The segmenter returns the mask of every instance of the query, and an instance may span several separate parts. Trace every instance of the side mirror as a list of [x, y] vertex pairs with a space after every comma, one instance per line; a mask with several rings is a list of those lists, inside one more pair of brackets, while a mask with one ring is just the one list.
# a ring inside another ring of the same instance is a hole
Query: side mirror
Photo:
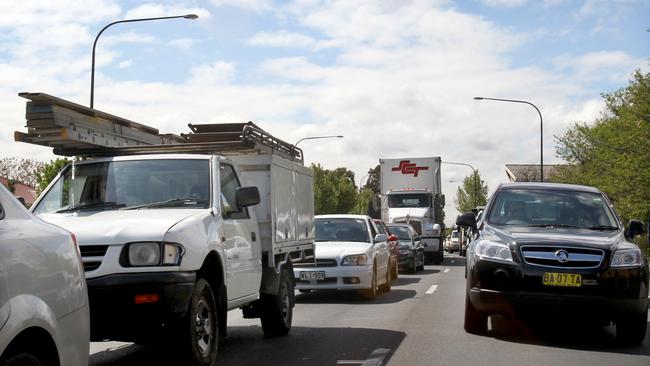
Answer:
[[383, 242], [387, 240], [387, 238], [386, 234], [377, 234], [374, 239], [375, 244], [376, 243]]
[[254, 186], [247, 187], [240, 187], [236, 189], [236, 204], [238, 208], [248, 207], [260, 203], [260, 196], [258, 188]]
[[440, 224], [436, 223], [434, 224], [433, 225], [433, 236], [440, 236], [442, 235], [441, 230], [442, 232], [442, 228]]
[[626, 233], [628, 238], [632, 239], [636, 237], [637, 236], [644, 234], [645, 230], [643, 222], [637, 220], [631, 219], [628, 224], [628, 228]]
[[392, 233], [388, 238], [387, 240], [390, 241], [398, 241], [398, 239], [396, 235], [392, 235]]
[[474, 213], [472, 212], [468, 212], [470, 213], [464, 213], [457, 216], [456, 221], [456, 225], [460, 227], [467, 227], [473, 229], [471, 230], [476, 230], [476, 217]]
[[3, 220], [5, 216], [5, 212], [1, 204], [0, 205], [0, 220]]

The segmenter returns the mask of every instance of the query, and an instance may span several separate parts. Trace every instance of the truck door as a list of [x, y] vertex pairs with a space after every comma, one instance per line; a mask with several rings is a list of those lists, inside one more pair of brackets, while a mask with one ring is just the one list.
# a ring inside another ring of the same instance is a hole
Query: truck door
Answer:
[[248, 208], [237, 208], [236, 203], [236, 189], [240, 187], [240, 182], [232, 165], [221, 163], [219, 171], [221, 207], [224, 220], [224, 224], [227, 284], [229, 301], [255, 294], [259, 292], [261, 277], [261, 246], [256, 222], [252, 219]]

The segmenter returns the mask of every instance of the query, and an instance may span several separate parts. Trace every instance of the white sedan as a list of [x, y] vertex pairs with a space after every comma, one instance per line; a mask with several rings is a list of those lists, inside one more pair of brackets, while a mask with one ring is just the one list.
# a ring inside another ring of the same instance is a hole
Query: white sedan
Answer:
[[316, 240], [315, 247], [316, 266], [295, 266], [294, 271], [296, 286], [300, 291], [333, 289], [340, 290], [362, 290], [367, 297], [372, 298], [376, 297], [380, 290], [389, 291], [391, 287], [391, 277], [389, 269], [389, 260], [390, 254], [385, 233], [381, 235], [371, 217], [360, 215], [320, 215], [315, 217]]
[[87, 290], [81, 261], [76, 242], [72, 234], [33, 216], [0, 184], [0, 366], [27, 365], [32, 366], [49, 365], [83, 366], [88, 365], [90, 325]]

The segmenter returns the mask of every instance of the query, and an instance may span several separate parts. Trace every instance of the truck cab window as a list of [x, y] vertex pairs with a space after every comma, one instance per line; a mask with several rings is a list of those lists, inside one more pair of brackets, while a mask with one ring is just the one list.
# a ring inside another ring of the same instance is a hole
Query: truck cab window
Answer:
[[222, 211], [225, 218], [234, 219], [243, 219], [248, 218], [248, 213], [247, 208], [239, 209], [236, 204], [236, 189], [241, 186], [232, 165], [222, 164], [220, 166], [220, 173], [221, 201]]

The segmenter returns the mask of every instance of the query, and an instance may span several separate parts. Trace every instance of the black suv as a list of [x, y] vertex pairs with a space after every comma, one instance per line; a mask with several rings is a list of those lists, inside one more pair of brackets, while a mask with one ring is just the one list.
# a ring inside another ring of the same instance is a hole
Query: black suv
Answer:
[[647, 329], [649, 273], [647, 258], [630, 239], [644, 232], [643, 222], [631, 220], [626, 231], [607, 197], [597, 189], [585, 186], [547, 183], [510, 183], [500, 185], [489, 201], [478, 223], [473, 212], [457, 216], [457, 225], [473, 228], [473, 238], [468, 249], [465, 321], [465, 331], [472, 333], [486, 332], [488, 315], [498, 313], [514, 315], [524, 314], [543, 315], [554, 314], [566, 320], [581, 318], [606, 324], [615, 323], [618, 339], [628, 343], [642, 343]]

